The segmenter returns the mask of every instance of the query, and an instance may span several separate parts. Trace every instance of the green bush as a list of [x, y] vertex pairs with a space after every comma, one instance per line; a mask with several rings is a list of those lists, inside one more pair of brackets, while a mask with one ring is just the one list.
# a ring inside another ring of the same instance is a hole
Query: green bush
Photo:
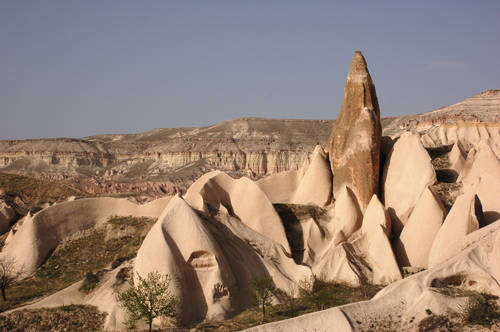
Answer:
[[122, 307], [126, 310], [129, 316], [129, 326], [133, 326], [138, 320], [143, 320], [148, 324], [150, 332], [152, 329], [152, 323], [155, 318], [160, 317], [166, 318], [175, 316], [176, 312], [177, 299], [174, 295], [170, 293], [169, 287], [171, 279], [168, 275], [163, 275], [158, 272], [151, 272], [144, 278], [137, 274], [139, 280], [135, 286], [131, 281], [131, 287], [125, 291], [118, 294], [117, 299]]
[[20, 310], [4, 315], [0, 315], [0, 331], [19, 332], [26, 331], [102, 331], [104, 326], [104, 320], [107, 314], [98, 311], [96, 307], [92, 306], [73, 305], [53, 308], [29, 309]]
[[129, 267], [124, 267], [120, 269], [116, 275], [116, 281], [115, 285], [121, 285], [125, 283], [130, 277], [130, 272], [131, 268]]
[[89, 293], [94, 289], [96, 288], [99, 283], [101, 278], [99, 274], [95, 274], [91, 272], [88, 272], [85, 277], [79, 289], [80, 291], [85, 293]]
[[494, 321], [500, 319], [500, 314], [498, 306], [496, 301], [498, 297], [490, 294], [484, 293], [476, 293], [468, 297], [468, 301], [461, 309], [461, 314], [463, 321], [467, 323], [485, 326], [491, 326]]
[[266, 308], [272, 305], [273, 294], [276, 292], [276, 288], [272, 279], [269, 275], [263, 275], [258, 277], [254, 277], [250, 282], [252, 303], [255, 306], [260, 308], [262, 312], [262, 320], [264, 321], [266, 314]]
[[112, 216], [106, 221], [110, 224], [116, 226], [131, 226], [135, 228], [142, 228], [155, 222], [154, 218], [143, 217], [125, 216]]

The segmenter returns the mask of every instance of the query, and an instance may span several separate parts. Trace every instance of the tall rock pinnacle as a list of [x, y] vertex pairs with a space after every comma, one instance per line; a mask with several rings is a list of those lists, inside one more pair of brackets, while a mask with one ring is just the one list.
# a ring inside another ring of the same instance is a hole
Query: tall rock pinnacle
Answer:
[[360, 208], [364, 211], [373, 195], [379, 193], [379, 178], [381, 133], [380, 112], [374, 84], [368, 71], [366, 62], [360, 51], [356, 51], [352, 60], [349, 73], [346, 80], [344, 92], [344, 101], [334, 125], [329, 140], [327, 149], [329, 152], [331, 168], [334, 175], [333, 193], [335, 198], [343, 185], [350, 187], [357, 197]]

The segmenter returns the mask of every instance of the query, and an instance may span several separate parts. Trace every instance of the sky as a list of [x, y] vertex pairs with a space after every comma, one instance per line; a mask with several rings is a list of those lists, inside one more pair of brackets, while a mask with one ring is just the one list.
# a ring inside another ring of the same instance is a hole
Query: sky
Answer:
[[335, 119], [342, 104], [344, 83], [354, 51], [362, 50], [378, 94], [382, 117], [421, 113], [458, 102], [488, 89], [500, 89], [500, 0], [384, 1], [207, 0], [194, 1], [62, 0], [40, 1], [0, 0], [0, 139], [16, 139], [50, 137], [82, 137], [98, 134], [143, 132], [154, 128], [204, 126], [235, 118], [250, 117], [316, 119]]

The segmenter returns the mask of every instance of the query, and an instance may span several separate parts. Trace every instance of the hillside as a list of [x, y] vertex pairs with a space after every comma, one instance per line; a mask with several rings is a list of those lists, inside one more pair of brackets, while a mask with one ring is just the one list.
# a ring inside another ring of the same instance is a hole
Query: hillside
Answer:
[[[23, 174], [51, 180], [60, 180], [65, 184], [90, 194], [121, 193], [135, 195], [139, 194], [151, 197], [183, 191], [197, 178], [208, 171], [219, 169], [234, 175], [258, 178], [264, 175], [290, 170], [297, 170], [308, 161], [316, 143], [325, 146], [333, 124], [333, 120], [309, 120], [243, 118], [225, 121], [211, 126], [191, 128], [162, 128], [136, 134], [112, 135], [99, 135], [82, 138], [62, 138], [27, 140], [0, 140], [0, 172]], [[500, 121], [500, 90], [489, 90], [456, 104], [421, 114], [381, 119], [384, 135], [397, 136], [401, 131], [410, 130], [425, 133], [440, 125], [453, 125], [458, 121], [491, 123]]]

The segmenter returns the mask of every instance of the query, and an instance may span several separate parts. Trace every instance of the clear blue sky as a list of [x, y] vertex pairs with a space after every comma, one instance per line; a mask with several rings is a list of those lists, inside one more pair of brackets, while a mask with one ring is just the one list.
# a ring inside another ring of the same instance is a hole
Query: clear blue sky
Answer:
[[457, 102], [487, 89], [500, 88], [500, 1], [304, 1], [241, 0], [117, 1], [55, 1], [1, 0], [0, 8], [0, 139], [51, 137], [82, 137], [94, 134], [140, 132], [159, 127], [175, 127], [208, 125], [232, 118], [249, 116], [279, 118], [334, 119], [342, 103], [343, 87], [353, 52], [359, 49], [364, 53], [377, 90], [383, 117], [427, 111]]

